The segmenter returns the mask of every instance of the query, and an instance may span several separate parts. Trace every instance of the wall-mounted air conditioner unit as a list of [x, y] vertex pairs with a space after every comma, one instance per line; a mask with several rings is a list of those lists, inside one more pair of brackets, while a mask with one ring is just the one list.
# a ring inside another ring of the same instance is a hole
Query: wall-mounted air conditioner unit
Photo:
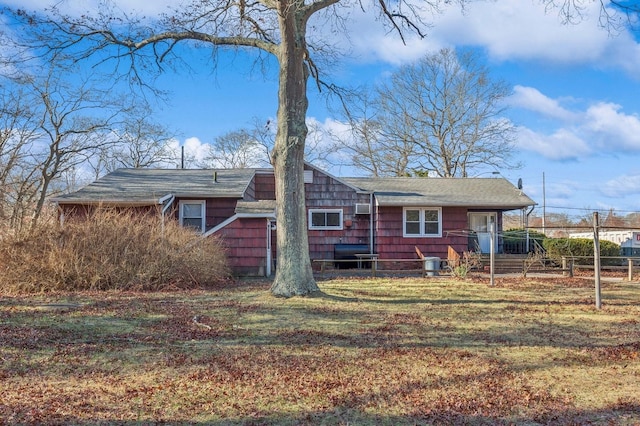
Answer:
[[355, 214], [359, 214], [366, 215], [371, 214], [371, 208], [370, 204], [362, 203], [356, 203], [355, 212]]

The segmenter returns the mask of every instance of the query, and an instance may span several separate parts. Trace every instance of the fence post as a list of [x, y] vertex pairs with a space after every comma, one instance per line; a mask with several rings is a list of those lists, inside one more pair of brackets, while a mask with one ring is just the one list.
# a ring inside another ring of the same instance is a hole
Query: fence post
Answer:
[[628, 258], [628, 280], [630, 283], [633, 279], [633, 260], [632, 258]]
[[490, 245], [490, 285], [494, 287], [495, 258], [495, 225], [494, 221], [489, 223]]
[[574, 275], [574, 270], [575, 260], [573, 257], [570, 259], [569, 266], [569, 277], [573, 277]]
[[562, 262], [563, 276], [569, 276], [569, 272], [567, 266], [568, 268], [567, 262], [567, 258], [564, 256], [562, 256]]
[[601, 267], [599, 235], [599, 221], [598, 212], [594, 212], [593, 215], [594, 244], [594, 270], [595, 292], [595, 305], [597, 309], [601, 309], [601, 273], [600, 269]]

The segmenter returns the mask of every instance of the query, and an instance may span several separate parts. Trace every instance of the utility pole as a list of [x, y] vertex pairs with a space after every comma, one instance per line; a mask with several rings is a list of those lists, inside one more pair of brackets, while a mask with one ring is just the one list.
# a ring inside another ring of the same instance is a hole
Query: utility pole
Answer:
[[542, 178], [543, 199], [543, 208], [542, 227], [542, 231], [545, 236], [546, 236], [546, 189], [545, 178], [545, 174], [543, 171]]

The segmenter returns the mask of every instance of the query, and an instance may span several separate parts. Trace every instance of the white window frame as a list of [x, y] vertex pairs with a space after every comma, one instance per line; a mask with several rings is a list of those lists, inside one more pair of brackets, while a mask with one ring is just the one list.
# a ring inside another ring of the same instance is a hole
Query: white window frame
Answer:
[[[201, 210], [201, 233], [205, 233], [206, 215], [206, 200], [181, 200], [179, 203], [179, 222], [181, 226], [185, 226], [184, 223], [185, 216], [184, 215], [184, 205], [191, 205], [200, 204]], [[191, 218], [187, 217], [186, 219], [195, 219], [195, 217]]]
[[[403, 218], [402, 222], [403, 230], [403, 237], [408, 238], [437, 238], [442, 237], [442, 208], [438, 207], [403, 207]], [[425, 211], [437, 211], [438, 215], [438, 233], [425, 233]], [[415, 234], [411, 234], [407, 233], [407, 211], [415, 211], [419, 211], [419, 225], [420, 229], [419, 233]]]
[[[308, 214], [308, 230], [343, 230], [343, 209], [309, 209]], [[314, 213], [322, 213], [326, 214], [337, 213], [339, 214], [339, 225], [335, 226], [313, 226], [312, 217]]]

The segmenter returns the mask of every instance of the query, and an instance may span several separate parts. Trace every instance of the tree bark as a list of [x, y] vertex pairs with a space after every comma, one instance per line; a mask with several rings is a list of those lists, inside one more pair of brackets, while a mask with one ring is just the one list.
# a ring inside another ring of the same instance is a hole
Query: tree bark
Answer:
[[282, 39], [278, 56], [279, 66], [279, 89], [278, 126], [273, 155], [273, 162], [276, 186], [277, 214], [277, 263], [275, 279], [271, 288], [272, 293], [277, 296], [289, 297], [297, 295], [306, 295], [319, 290], [313, 276], [309, 254], [306, 213], [304, 178], [304, 150], [307, 133], [306, 118], [308, 103], [306, 91], [309, 72], [306, 62], [307, 51], [305, 38], [306, 30], [306, 18], [291, 1], [278, 1], [280, 27]]

